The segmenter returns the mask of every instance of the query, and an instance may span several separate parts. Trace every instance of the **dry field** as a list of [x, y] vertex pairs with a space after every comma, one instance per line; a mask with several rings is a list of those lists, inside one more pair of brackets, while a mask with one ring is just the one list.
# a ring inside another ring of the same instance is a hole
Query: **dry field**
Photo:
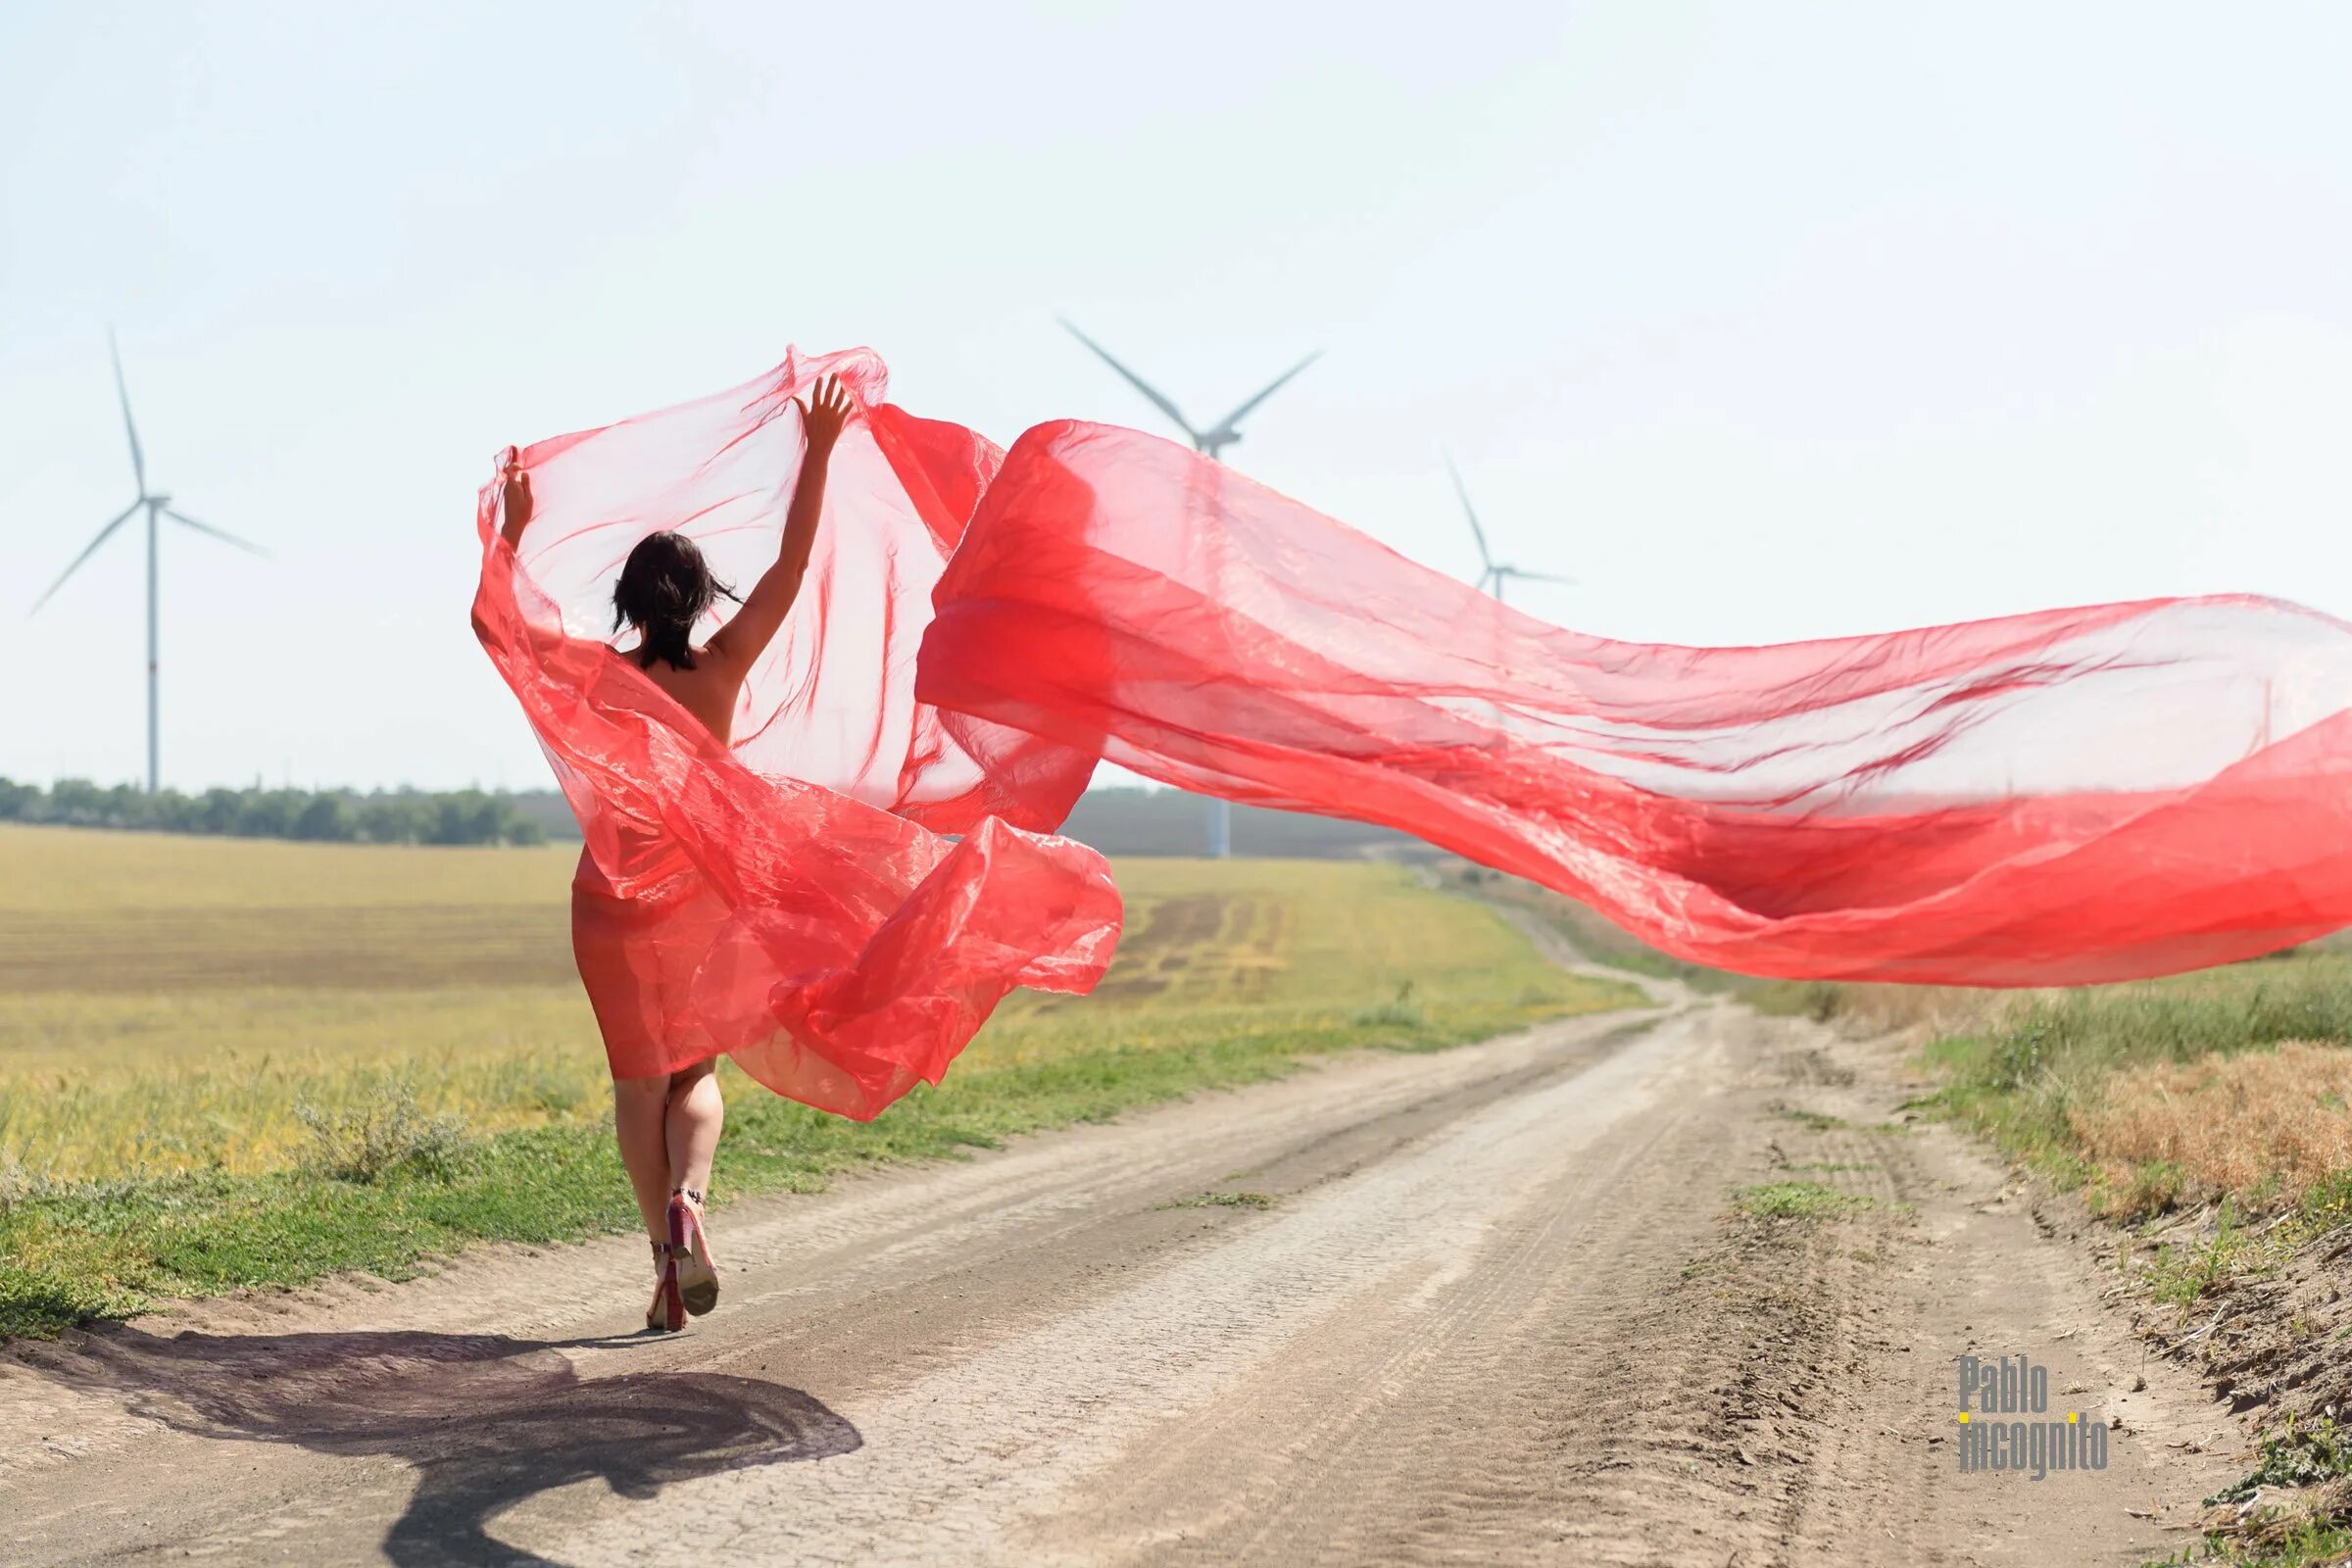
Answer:
[[[0, 1166], [69, 1183], [207, 1168], [251, 1175], [289, 1166], [312, 1138], [298, 1110], [336, 1111], [407, 1086], [426, 1113], [455, 1113], [470, 1135], [602, 1117], [607, 1103], [602, 1054], [569, 959], [566, 894], [576, 849], [454, 849], [293, 844], [6, 826], [0, 839]], [[1130, 913], [1121, 958], [1096, 998], [1080, 1001], [1016, 994], [959, 1066], [959, 1075], [1088, 1052], [1255, 1039], [1313, 1047], [1344, 1033], [1426, 1045], [1630, 1000], [1612, 988], [1559, 975], [1490, 909], [1421, 888], [1395, 868], [1338, 862], [1134, 860], [1118, 867]]]

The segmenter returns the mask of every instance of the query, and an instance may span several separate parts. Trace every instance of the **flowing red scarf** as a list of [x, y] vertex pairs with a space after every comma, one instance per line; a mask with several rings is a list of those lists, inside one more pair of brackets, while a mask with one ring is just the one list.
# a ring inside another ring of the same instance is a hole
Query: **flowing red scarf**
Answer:
[[[1979, 985], [2064, 984], [2149, 976], [2263, 954], [2352, 923], [2352, 627], [2284, 602], [2230, 596], [2092, 607], [1929, 629], [1762, 648], [1701, 649], [1610, 642], [1539, 622], [1198, 455], [1141, 432], [1065, 420], [1034, 427], [1004, 453], [961, 426], [914, 418], [886, 401], [880, 360], [863, 351], [803, 360], [720, 396], [524, 449], [539, 508], [516, 560], [497, 543], [495, 484], [483, 489], [477, 626], [550, 754], [602, 869], [622, 892], [684, 873], [722, 893], [741, 924], [705, 967], [712, 1049], [855, 1066], [865, 1114], [941, 1070], [1009, 986], [1091, 987], [1116, 940], [1117, 901], [1099, 856], [1052, 836], [1102, 758], [1152, 778], [1233, 800], [1380, 822], [1574, 896], [1669, 954], [1752, 974]], [[636, 540], [664, 527], [695, 536], [723, 579], [750, 581], [773, 558], [803, 446], [789, 399], [827, 370], [843, 374], [863, 410], [835, 451], [822, 528], [800, 605], [749, 682], [728, 753], [603, 644], [612, 577]], [[662, 845], [657, 873], [629, 863], [622, 843]]]

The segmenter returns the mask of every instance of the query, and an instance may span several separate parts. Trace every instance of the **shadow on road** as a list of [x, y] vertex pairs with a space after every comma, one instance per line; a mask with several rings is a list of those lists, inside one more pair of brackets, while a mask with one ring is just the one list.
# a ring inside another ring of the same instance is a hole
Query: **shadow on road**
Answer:
[[157, 1336], [126, 1328], [18, 1353], [19, 1363], [69, 1386], [113, 1395], [134, 1412], [185, 1432], [221, 1439], [285, 1443], [332, 1455], [396, 1457], [415, 1466], [420, 1479], [409, 1506], [384, 1537], [383, 1550], [397, 1564], [543, 1563], [493, 1539], [486, 1527], [494, 1517], [534, 1494], [581, 1481], [602, 1480], [622, 1497], [649, 1498], [666, 1484], [732, 1468], [822, 1458], [855, 1450], [862, 1441], [850, 1423], [802, 1391], [752, 1379], [701, 1372], [639, 1372], [581, 1381], [562, 1349], [627, 1343], [611, 1339], [554, 1343], [411, 1332], [295, 1334], [279, 1336]]

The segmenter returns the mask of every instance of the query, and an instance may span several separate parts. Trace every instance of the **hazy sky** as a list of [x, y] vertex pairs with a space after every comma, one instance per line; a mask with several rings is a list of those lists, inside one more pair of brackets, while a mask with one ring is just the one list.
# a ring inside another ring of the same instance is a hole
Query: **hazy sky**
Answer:
[[0, 775], [129, 779], [143, 771], [141, 541], [128, 526], [32, 621], [23, 612], [133, 490], [104, 348], [116, 322], [154, 480], [195, 515], [270, 545], [269, 564], [174, 529], [163, 541], [166, 782], [538, 784], [546, 773], [518, 711], [470, 637], [471, 498], [494, 450], [732, 385], [801, 346], [880, 348], [902, 403], [998, 436], [1057, 415], [1157, 427], [1153, 412], [1054, 325], [1065, 312], [1207, 422], [1313, 347], [1330, 353], [1256, 415], [1236, 466], [1439, 567], [1467, 575], [1475, 560], [1436, 451], [1454, 444], [1500, 554], [1583, 579], [1522, 598], [1547, 619], [1646, 641], [1757, 642], [2173, 592], [2257, 590], [2352, 613], [2352, 8], [2335, 5], [1610, 5], [1347, 7], [1087, 4], [883, 6], [10, 5], [0, 9]]

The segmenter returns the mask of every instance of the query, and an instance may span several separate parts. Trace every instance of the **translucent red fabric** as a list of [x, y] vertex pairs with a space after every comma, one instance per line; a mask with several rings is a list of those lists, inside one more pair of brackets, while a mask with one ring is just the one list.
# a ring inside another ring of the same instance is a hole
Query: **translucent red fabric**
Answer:
[[[2235, 597], [2106, 606], [1888, 635], [1741, 650], [1614, 643], [1540, 623], [1189, 451], [1135, 431], [1064, 421], [1029, 430], [1007, 454], [959, 425], [916, 419], [886, 402], [881, 362], [865, 351], [802, 360], [717, 397], [522, 450], [538, 507], [517, 558], [498, 542], [496, 484], [482, 491], [476, 628], [544, 743], [586, 832], [581, 887], [629, 906], [628, 979], [674, 1064], [726, 1052], [779, 1093], [860, 1117], [940, 1073], [1012, 985], [1087, 990], [1109, 961], [1119, 906], [1101, 858], [1053, 836], [1100, 758], [1210, 795], [1385, 823], [1583, 900], [1661, 950], [1752, 974], [1992, 985], [2070, 983], [2152, 975], [2258, 954], [2352, 924], [2352, 627], [2286, 603]], [[774, 557], [803, 448], [791, 397], [830, 370], [861, 406], [833, 458], [822, 525], [801, 601], [748, 684], [728, 750], [606, 645], [612, 578], [635, 542], [662, 527], [694, 535], [723, 578], [748, 585]]]
[[1136, 431], [1064, 421], [1032, 428], [1009, 452], [937, 590], [916, 691], [926, 701], [1102, 756], [1148, 776], [1231, 799], [1382, 822], [1582, 900], [1654, 946], [1697, 962], [1762, 975], [2005, 986], [2147, 977], [2274, 951], [2352, 922], [2352, 626], [2286, 603], [2243, 597], [2117, 604], [1899, 633], [1759, 648], [1701, 649], [1610, 642], [1539, 622], [1193, 453]]
[[[536, 507], [517, 553], [501, 542], [495, 481], [476, 502], [484, 563], [473, 610], [475, 629], [547, 750], [586, 838], [577, 889], [610, 916], [581, 963], [613, 1049], [609, 1003], [641, 1016], [659, 1057], [622, 1044], [612, 1063], [628, 1075], [665, 1071], [724, 1053], [777, 1093], [858, 1119], [870, 1118], [920, 1081], [935, 1081], [1012, 986], [1086, 992], [1107, 967], [1119, 930], [1120, 900], [1100, 855], [1070, 841], [1024, 832], [1005, 819], [1054, 820], [1083, 787], [1094, 760], [1020, 736], [993, 734], [986, 767], [910, 692], [930, 589], [1001, 453], [962, 429], [914, 419], [883, 402], [883, 368], [870, 353], [789, 361], [768, 376], [711, 399], [521, 449]], [[663, 527], [695, 536], [723, 579], [747, 585], [774, 560], [804, 443], [791, 398], [826, 372], [839, 372], [865, 406], [832, 456], [823, 527], [795, 612], [749, 680], [728, 749], [609, 645], [612, 577], [636, 541]]]

